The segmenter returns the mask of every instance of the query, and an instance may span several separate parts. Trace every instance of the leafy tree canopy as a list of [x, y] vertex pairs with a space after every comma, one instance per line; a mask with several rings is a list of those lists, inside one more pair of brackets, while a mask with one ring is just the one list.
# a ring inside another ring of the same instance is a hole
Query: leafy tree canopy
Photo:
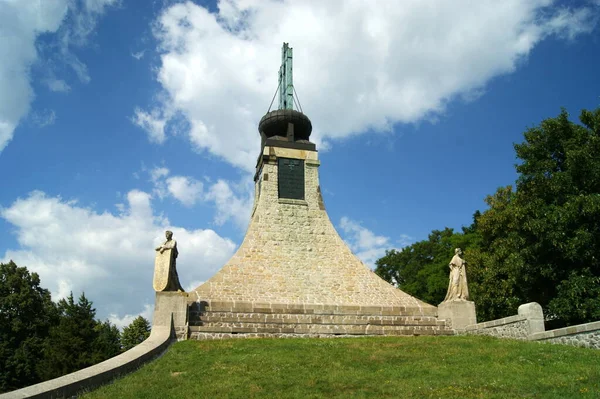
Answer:
[[448, 285], [448, 265], [454, 253], [454, 249], [458, 247], [465, 249], [470, 247], [477, 242], [477, 234], [473, 226], [463, 229], [464, 233], [457, 233], [448, 227], [440, 231], [435, 229], [426, 240], [415, 243], [399, 251], [395, 250], [386, 251], [386, 255], [376, 261], [376, 267], [375, 272], [386, 281], [397, 284], [399, 288], [411, 295], [435, 305], [439, 304], [445, 297]]
[[149, 337], [151, 328], [149, 322], [143, 316], [138, 316], [131, 324], [127, 326], [123, 329], [122, 338], [122, 342], [123, 350], [128, 350], [132, 348], [142, 342]]
[[480, 265], [476, 273], [478, 305], [489, 319], [514, 313], [520, 303], [535, 301], [540, 303], [549, 317], [559, 319], [561, 324], [574, 324], [592, 320], [599, 315], [600, 297], [597, 283], [600, 273], [600, 109], [593, 111], [582, 111], [579, 124], [572, 122], [564, 109], [557, 117], [544, 120], [539, 126], [528, 129], [524, 134], [525, 142], [515, 145], [516, 155], [521, 162], [515, 167], [519, 175], [514, 192], [510, 187], [500, 189], [486, 200], [490, 207], [479, 219], [478, 231], [483, 238], [481, 249], [472, 254], [474, 264]]
[[37, 273], [29, 273], [26, 267], [19, 267], [13, 261], [0, 265], [0, 392], [12, 390], [40, 381], [35, 369], [36, 365], [41, 360], [41, 347], [51, 325], [55, 322], [57, 315], [55, 306], [51, 299], [49, 291], [40, 286], [40, 279]]
[[57, 303], [60, 316], [58, 324], [52, 328], [44, 346], [44, 358], [38, 369], [39, 373], [45, 379], [53, 378], [76, 371], [107, 359], [119, 353], [120, 346], [118, 329], [107, 321], [102, 323], [94, 319], [95, 315], [95, 310], [83, 292], [76, 303], [74, 300], [72, 292], [66, 299], [62, 299]]
[[478, 321], [490, 320], [514, 314], [520, 304], [533, 301], [540, 303], [549, 319], [554, 321], [556, 326], [580, 323], [600, 319], [600, 108], [593, 111], [582, 110], [580, 117], [581, 124], [571, 122], [565, 109], [557, 117], [547, 119], [524, 132], [524, 142], [514, 146], [519, 163], [515, 166], [519, 176], [515, 186], [502, 187], [484, 200], [489, 208], [482, 213], [476, 212], [472, 225], [457, 233], [447, 228], [442, 231], [434, 230], [427, 240], [416, 243], [400, 251], [392, 250], [376, 262], [376, 272], [387, 281], [396, 282], [403, 291], [436, 305], [443, 298], [447, 282], [447, 263], [451, 256], [453, 247], [463, 247], [471, 297], [477, 304]]

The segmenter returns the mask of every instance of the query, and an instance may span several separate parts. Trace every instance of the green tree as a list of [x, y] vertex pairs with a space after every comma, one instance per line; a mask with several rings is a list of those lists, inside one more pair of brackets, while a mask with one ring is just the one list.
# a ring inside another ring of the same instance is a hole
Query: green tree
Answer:
[[391, 283], [396, 283], [401, 290], [426, 302], [437, 305], [444, 299], [447, 290], [449, 274], [448, 264], [454, 254], [454, 249], [458, 247], [465, 249], [477, 244], [477, 235], [474, 225], [462, 229], [464, 233], [458, 233], [449, 227], [441, 231], [435, 230], [429, 234], [428, 240], [417, 242], [399, 251], [395, 250], [386, 251], [386, 255], [377, 260], [375, 272], [385, 280]]
[[480, 245], [468, 249], [465, 253], [465, 258], [468, 262], [469, 267], [468, 271], [469, 287], [471, 297], [476, 303], [478, 321], [495, 319], [515, 314], [517, 307], [524, 302], [524, 294], [520, 292], [519, 271], [523, 263], [521, 253], [518, 249], [523, 247], [524, 240], [519, 231], [519, 225], [522, 221], [514, 208], [515, 193], [510, 185], [498, 189], [494, 195], [486, 197], [485, 201], [490, 208], [477, 218], [477, 229], [480, 239]]
[[44, 340], [48, 335], [50, 327], [56, 320], [56, 310], [48, 290], [40, 287], [40, 279], [37, 273], [29, 273], [26, 267], [19, 267], [11, 260], [6, 264], [0, 264], [0, 393], [36, 383], [40, 381], [36, 371], [36, 366], [41, 358], [41, 351]]
[[132, 323], [124, 328], [122, 334], [122, 346], [124, 351], [128, 350], [132, 348], [142, 342], [149, 337], [150, 333], [150, 325], [148, 321], [143, 316], [138, 316]]
[[59, 318], [59, 323], [50, 329], [50, 334], [44, 345], [44, 357], [38, 368], [40, 375], [45, 379], [55, 378], [78, 370], [94, 364], [94, 343], [98, 333], [96, 328], [95, 311], [91, 303], [82, 292], [77, 303], [75, 303], [72, 292], [67, 299], [62, 299], [58, 302]]
[[103, 322], [97, 322], [95, 329], [97, 334], [93, 344], [92, 361], [94, 364], [115, 356], [121, 353], [121, 335], [118, 328], [107, 320]]
[[479, 301], [477, 305], [486, 319], [513, 314], [519, 304], [531, 301], [540, 302], [548, 316], [568, 325], [594, 320], [600, 307], [597, 282], [600, 274], [600, 155], [600, 109], [593, 111], [582, 111], [579, 124], [570, 121], [565, 109], [557, 117], [544, 120], [540, 125], [529, 129], [524, 134], [525, 142], [515, 145], [516, 155], [521, 162], [515, 167], [519, 175], [514, 192], [510, 187], [500, 189], [486, 200], [490, 208], [480, 216], [477, 229], [483, 238], [481, 249], [471, 254], [477, 266], [475, 273], [476, 290]]

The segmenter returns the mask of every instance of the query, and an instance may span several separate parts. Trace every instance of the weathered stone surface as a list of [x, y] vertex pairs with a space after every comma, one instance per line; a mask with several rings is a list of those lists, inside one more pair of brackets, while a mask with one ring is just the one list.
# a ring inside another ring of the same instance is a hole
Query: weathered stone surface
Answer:
[[528, 339], [537, 341], [558, 344], [563, 344], [596, 349], [600, 349], [600, 321], [587, 323], [574, 326], [536, 333], [531, 335]]
[[544, 319], [542, 306], [535, 302], [531, 302], [526, 304], [520, 305], [518, 309], [518, 315], [522, 316], [527, 318], [529, 324], [528, 327], [528, 334], [533, 334], [545, 331]]
[[453, 300], [449, 301], [443, 302], [438, 306], [438, 317], [440, 320], [444, 320], [454, 329], [459, 330], [463, 330], [470, 325], [476, 324], [476, 314], [474, 302], [463, 300]]
[[156, 292], [155, 299], [155, 308], [153, 318], [153, 328], [156, 327], [171, 326], [171, 322], [178, 340], [187, 339], [188, 325], [188, 294], [183, 292]]
[[523, 340], [528, 339], [544, 330], [542, 307], [538, 304], [533, 302], [527, 304], [521, 305], [518, 310], [518, 315], [511, 316], [504, 318], [466, 326], [464, 333], [475, 335], [488, 335], [503, 338], [510, 338]]
[[169, 280], [169, 273], [171, 265], [171, 248], [161, 253], [157, 251], [155, 257], [155, 264], [154, 271], [153, 286], [154, 290], [158, 292], [163, 291], [167, 288]]
[[528, 322], [524, 317], [523, 319], [494, 326], [469, 330], [470, 329], [463, 330], [469, 335], [486, 335], [501, 338], [509, 338], [523, 340], [527, 339], [528, 333]]
[[220, 310], [207, 310], [211, 307], [207, 304], [191, 304], [189, 315], [189, 338], [194, 339], [206, 339], [208, 334], [215, 334], [221, 338], [229, 338], [233, 335], [240, 334], [244, 336], [278, 336], [282, 334], [313, 336], [341, 335], [345, 336], [360, 335], [451, 335], [455, 332], [448, 327], [444, 321], [438, 319], [434, 316], [412, 315], [384, 315], [381, 306], [377, 315], [377, 307], [371, 307], [364, 310], [375, 312], [366, 314], [360, 313], [360, 306], [354, 306], [346, 308], [346, 313], [339, 313], [340, 309], [335, 306], [322, 308], [323, 314], [306, 313], [312, 309], [304, 307], [300, 304], [288, 304], [288, 309], [282, 309], [284, 305], [280, 304], [273, 308], [255, 308], [250, 311], [238, 312], [223, 309], [236, 308], [220, 300], [218, 303]]
[[455, 248], [455, 254], [449, 264], [450, 272], [449, 283], [446, 296], [443, 302], [446, 302], [456, 300], [468, 300], [469, 298], [468, 286], [465, 267], [466, 263], [460, 256], [463, 251], [459, 248]]
[[[400, 314], [421, 315], [435, 315], [436, 308], [400, 291], [377, 276], [358, 259], [345, 244], [333, 227], [323, 206], [319, 188], [318, 168], [319, 164], [316, 151], [310, 151], [266, 146], [257, 168], [255, 202], [250, 224], [243, 242], [233, 257], [218, 273], [194, 290], [195, 300], [210, 302], [213, 310], [217, 301], [250, 303], [253, 309], [260, 308], [259, 303], [264, 304], [263, 309], [273, 309], [274, 304], [295, 304], [304, 305], [303, 312], [307, 311], [307, 305], [315, 313], [328, 310], [329, 306], [356, 306], [356, 312], [371, 313], [380, 313], [384, 307], [390, 314], [395, 307]], [[281, 157], [304, 160], [305, 174], [305, 201], [279, 199], [278, 186], [277, 160]]]
[[166, 241], [155, 249], [156, 253], [153, 286], [156, 291], [184, 291], [180, 283], [176, 267], [176, 260], [178, 256], [177, 242], [173, 238], [173, 233], [168, 230], [165, 233]]

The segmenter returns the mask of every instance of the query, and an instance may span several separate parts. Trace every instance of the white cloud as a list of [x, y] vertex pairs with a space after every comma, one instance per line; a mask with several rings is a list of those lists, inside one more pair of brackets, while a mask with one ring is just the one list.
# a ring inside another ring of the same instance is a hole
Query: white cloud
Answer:
[[386, 250], [396, 249], [398, 250], [410, 244], [415, 241], [409, 236], [403, 233], [396, 242], [397, 246], [392, 242], [389, 237], [377, 235], [370, 230], [364, 227], [358, 222], [354, 221], [345, 216], [341, 218], [339, 226], [346, 242], [354, 253], [369, 267], [374, 268], [376, 260], [384, 256]]
[[24, 266], [40, 275], [43, 287], [47, 288], [56, 296], [65, 297], [72, 289], [77, 297], [82, 290], [93, 301], [99, 317], [104, 318], [109, 315], [137, 314], [143, 304], [153, 303], [152, 283], [154, 262], [154, 247], [164, 240], [164, 230], [173, 230], [180, 251], [177, 266], [182, 285], [187, 287], [190, 281], [205, 281], [230, 258], [236, 246], [231, 240], [221, 237], [211, 229], [190, 230], [170, 225], [168, 219], [155, 215], [152, 208], [152, 197], [147, 193], [133, 189], [126, 195], [126, 203], [122, 210], [114, 213], [106, 211], [101, 213], [72, 201], [50, 196], [38, 191], [32, 192], [28, 197], [16, 200], [11, 206], [0, 210], [0, 217], [12, 225], [20, 248], [8, 249], [1, 258], [3, 262], [13, 259], [19, 266]]
[[14, 130], [22, 117], [27, 114], [34, 94], [29, 81], [29, 66], [37, 60], [37, 52], [35, 46], [35, 38], [42, 33], [56, 31], [60, 25], [67, 11], [65, 1], [54, 1], [50, 2], [0, 2], [0, 60], [0, 123], [0, 152], [12, 138]]
[[164, 167], [156, 167], [150, 171], [151, 179], [155, 182], [169, 175], [170, 172], [168, 168]]
[[[250, 217], [251, 208], [253, 200], [253, 193], [251, 184], [244, 185], [243, 183], [236, 185], [221, 179], [211, 186], [206, 196], [207, 199], [214, 202], [217, 210], [215, 218], [215, 224], [220, 225], [231, 219], [241, 228], [246, 228], [248, 224]], [[240, 181], [252, 181], [247, 176]]]
[[405, 234], [401, 234], [399, 239], [397, 241], [399, 248], [403, 248], [408, 246], [414, 243], [415, 242], [414, 238], [410, 236]]
[[166, 139], [165, 128], [167, 120], [166, 118], [162, 117], [160, 111], [156, 109], [153, 110], [149, 113], [137, 108], [134, 110], [134, 115], [132, 118], [132, 122], [146, 131], [150, 141], [161, 145]]
[[143, 58], [146, 50], [142, 50], [142, 51], [131, 53], [131, 56], [137, 60], [139, 60]]
[[167, 178], [166, 183], [170, 194], [186, 206], [192, 206], [201, 199], [203, 188], [203, 184], [200, 182], [190, 177], [184, 176], [175, 176]]
[[42, 128], [54, 124], [56, 120], [56, 114], [54, 110], [44, 109], [44, 110], [32, 112], [31, 117], [31, 122], [35, 125]]
[[[70, 43], [75, 41], [80, 44], [85, 43], [85, 39], [92, 31], [98, 16], [102, 14], [106, 6], [115, 4], [115, 0], [86, 0], [81, 3], [75, 0], [46, 0], [42, 1], [0, 1], [0, 61], [0, 152], [4, 149], [13, 136], [14, 132], [20, 121], [29, 111], [34, 94], [31, 84], [30, 67], [38, 61], [39, 56], [36, 41], [41, 34], [48, 33], [58, 35], [56, 46], [61, 50], [54, 56], [71, 66], [78, 74], [83, 81], [89, 80], [86, 66], [69, 51]], [[50, 79], [47, 83], [50, 89], [56, 91], [66, 90], [68, 86], [64, 81]]]
[[142, 311], [136, 314], [127, 314], [121, 317], [113, 313], [112, 313], [107, 317], [110, 322], [115, 325], [121, 330], [125, 327], [131, 324], [138, 316], [142, 316], [152, 324], [153, 320], [154, 304], [145, 304]]
[[54, 92], [69, 92], [72, 88], [63, 80], [58, 79], [54, 78], [49, 78], [45, 81], [49, 89]]
[[443, 112], [448, 102], [456, 98], [474, 98], [483, 92], [487, 82], [499, 75], [511, 73], [539, 42], [552, 35], [571, 38], [592, 29], [595, 20], [589, 8], [558, 8], [552, 0], [481, 0], [378, 2], [376, 7], [369, 1], [278, 1], [220, 0], [217, 14], [188, 1], [168, 7], [157, 20], [155, 30], [161, 56], [157, 77], [165, 96], [158, 106], [184, 116], [189, 122], [188, 138], [197, 151], [207, 151], [251, 172], [259, 146], [257, 120], [264, 114], [275, 89], [282, 41], [289, 42], [294, 49], [294, 71], [295, 85], [306, 113], [312, 118], [316, 140], [341, 138], [368, 130], [388, 131], [396, 122], [409, 123], [432, 118]]
[[160, 199], [164, 199], [168, 195], [168, 191], [165, 179], [170, 173], [169, 169], [164, 167], [156, 167], [149, 171], [150, 178], [154, 186], [153, 189], [153, 193], [157, 195]]
[[[213, 183], [205, 190], [202, 182], [188, 176], [175, 175], [171, 176], [168, 167], [156, 167], [149, 171], [150, 178], [154, 186], [153, 191], [159, 198], [163, 199], [169, 195], [186, 206], [190, 207], [201, 201], [213, 203], [216, 209], [214, 221], [215, 225], [222, 225], [231, 219], [240, 229], [246, 228], [249, 221], [254, 191], [251, 175], [245, 175], [236, 183], [220, 179]], [[210, 184], [210, 178], [206, 181]]]

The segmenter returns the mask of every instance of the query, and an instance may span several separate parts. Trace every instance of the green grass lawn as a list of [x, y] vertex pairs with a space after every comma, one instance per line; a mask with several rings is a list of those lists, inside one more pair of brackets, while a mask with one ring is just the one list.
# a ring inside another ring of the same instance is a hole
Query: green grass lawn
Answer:
[[187, 341], [173, 344], [166, 354], [132, 374], [88, 394], [86, 398], [359, 398], [600, 398], [600, 351], [556, 345], [504, 340], [487, 337], [364, 337], [329, 339], [237, 339], [218, 341]]

